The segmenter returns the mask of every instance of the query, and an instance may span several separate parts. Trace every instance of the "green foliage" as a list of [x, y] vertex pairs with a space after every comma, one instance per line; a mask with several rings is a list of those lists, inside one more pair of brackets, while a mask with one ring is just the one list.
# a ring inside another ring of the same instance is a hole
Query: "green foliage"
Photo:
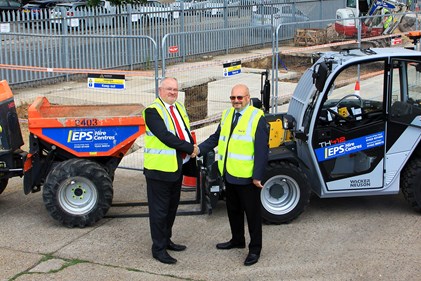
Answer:
[[99, 4], [100, 0], [87, 0], [88, 6], [97, 6]]

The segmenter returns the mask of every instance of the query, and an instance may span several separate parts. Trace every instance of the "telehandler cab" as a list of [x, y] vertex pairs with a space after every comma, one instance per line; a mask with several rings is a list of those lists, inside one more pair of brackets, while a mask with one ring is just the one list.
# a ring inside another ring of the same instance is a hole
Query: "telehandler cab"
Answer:
[[[301, 214], [309, 203], [311, 192], [322, 198], [397, 194], [401, 191], [408, 202], [416, 211], [421, 212], [421, 52], [413, 49], [397, 48], [374, 48], [349, 50], [319, 54], [317, 62], [304, 73], [297, 85], [290, 101], [287, 113], [265, 114], [270, 126], [270, 154], [261, 194], [262, 216], [266, 222], [278, 224], [290, 222]], [[213, 154], [204, 156], [201, 172], [201, 181], [208, 198], [208, 209], [212, 209], [218, 200], [224, 197], [224, 185], [218, 174]], [[263, 96], [263, 104], [269, 104], [269, 95]], [[418, 46], [420, 36], [412, 37]]]

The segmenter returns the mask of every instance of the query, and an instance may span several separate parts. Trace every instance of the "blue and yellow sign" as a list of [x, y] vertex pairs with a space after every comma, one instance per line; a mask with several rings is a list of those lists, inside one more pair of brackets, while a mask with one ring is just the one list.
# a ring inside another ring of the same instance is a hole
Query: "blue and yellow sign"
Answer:
[[223, 76], [226, 77], [232, 76], [237, 74], [241, 73], [241, 61], [234, 61], [236, 62], [224, 63], [223, 66]]
[[104, 89], [125, 89], [125, 76], [123, 75], [101, 74], [88, 74], [88, 88], [92, 88], [97, 89], [99, 88]]

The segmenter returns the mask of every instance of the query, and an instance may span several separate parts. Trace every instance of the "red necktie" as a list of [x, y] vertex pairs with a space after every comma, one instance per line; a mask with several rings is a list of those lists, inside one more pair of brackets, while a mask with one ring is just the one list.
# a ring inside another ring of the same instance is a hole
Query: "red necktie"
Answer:
[[[174, 112], [174, 107], [172, 104], [170, 107], [170, 112], [174, 121], [176, 127], [177, 133], [179, 137], [181, 140], [185, 140], [185, 138], [183, 132], [176, 116]], [[183, 159], [186, 157], [186, 153], [183, 152], [181, 155]]]

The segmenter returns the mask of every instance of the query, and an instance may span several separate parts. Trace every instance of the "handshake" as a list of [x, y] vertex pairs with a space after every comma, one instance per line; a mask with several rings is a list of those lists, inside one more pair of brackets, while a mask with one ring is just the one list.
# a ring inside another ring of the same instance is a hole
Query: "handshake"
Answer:
[[197, 144], [194, 144], [194, 150], [192, 154], [191, 153], [190, 157], [195, 158], [198, 154], [199, 156], [200, 152], [199, 148]]

